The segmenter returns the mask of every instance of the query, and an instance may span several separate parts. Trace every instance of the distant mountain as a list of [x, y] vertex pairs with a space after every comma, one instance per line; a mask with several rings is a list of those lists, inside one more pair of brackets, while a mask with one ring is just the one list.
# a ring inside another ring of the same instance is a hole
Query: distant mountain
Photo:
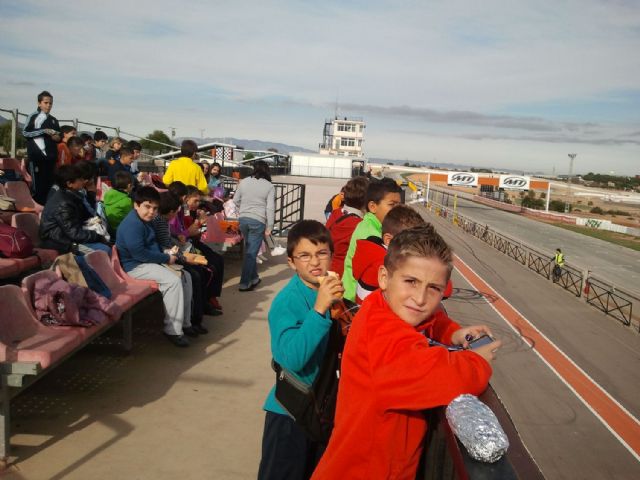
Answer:
[[239, 139], [233, 137], [217, 138], [205, 137], [207, 138], [187, 137], [178, 137], [173, 140], [178, 146], [183, 140], [188, 139], [194, 140], [199, 145], [216, 142], [236, 145], [242, 147], [246, 150], [260, 150], [265, 151], [270, 148], [275, 148], [280, 153], [287, 154], [291, 152], [312, 152], [314, 151], [298, 146], [294, 146], [277, 142], [258, 140]]

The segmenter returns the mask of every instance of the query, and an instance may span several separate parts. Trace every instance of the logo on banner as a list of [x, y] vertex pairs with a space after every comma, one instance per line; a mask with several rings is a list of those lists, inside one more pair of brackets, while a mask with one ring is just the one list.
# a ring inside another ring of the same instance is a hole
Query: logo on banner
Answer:
[[478, 185], [478, 178], [477, 174], [464, 172], [449, 172], [448, 175], [448, 179], [447, 184], [450, 186], [472, 186], [474, 187]]
[[510, 189], [524, 190], [528, 190], [530, 185], [530, 177], [518, 176], [501, 175], [500, 177], [499, 188]]

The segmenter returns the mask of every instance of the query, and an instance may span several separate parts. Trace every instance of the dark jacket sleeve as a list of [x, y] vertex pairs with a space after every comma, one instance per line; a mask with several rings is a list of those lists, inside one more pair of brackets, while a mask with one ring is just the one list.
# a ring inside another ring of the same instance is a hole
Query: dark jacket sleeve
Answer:
[[70, 202], [61, 202], [58, 207], [56, 213], [56, 221], [60, 226], [63, 232], [72, 242], [79, 243], [90, 243], [103, 241], [104, 239], [94, 231], [87, 230], [83, 229], [82, 213], [75, 205]]

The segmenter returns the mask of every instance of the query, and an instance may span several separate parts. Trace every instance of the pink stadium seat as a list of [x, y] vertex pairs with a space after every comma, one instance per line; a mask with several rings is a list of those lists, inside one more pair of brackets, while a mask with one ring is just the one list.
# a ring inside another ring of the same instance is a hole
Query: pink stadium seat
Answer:
[[57, 250], [39, 248], [40, 243], [39, 230], [39, 217], [34, 213], [16, 213], [11, 220], [11, 225], [24, 231], [31, 240], [35, 248], [35, 252], [40, 259], [43, 265], [49, 265], [53, 263], [59, 254]]
[[63, 330], [44, 326], [38, 322], [28, 305], [19, 287], [12, 285], [0, 286], [0, 309], [3, 313], [2, 318], [2, 328], [0, 328], [0, 360], [4, 362], [39, 362], [42, 368], [46, 368], [72, 351], [83, 342], [77, 330]]
[[6, 192], [3, 184], [1, 182], [0, 184], [0, 195], [6, 195]]
[[204, 233], [202, 241], [209, 243], [222, 243], [226, 249], [242, 242], [242, 236], [238, 233], [228, 233], [222, 230], [219, 222], [224, 219], [224, 215], [221, 211], [215, 214], [207, 217], [207, 227], [206, 236]]
[[[31, 312], [31, 314], [38, 324], [41, 325], [39, 321], [35, 316], [35, 312], [33, 307], [34, 301], [34, 290], [35, 282], [40, 278], [48, 278], [53, 279], [59, 277], [53, 270], [42, 270], [23, 278], [21, 285], [22, 294]], [[62, 332], [75, 332], [83, 342], [84, 341], [98, 332], [106, 328], [109, 323], [87, 327], [63, 326], [42, 326], [45, 328], [59, 330]]]
[[120, 262], [118, 251], [115, 245], [112, 247], [111, 264], [114, 271], [118, 277], [124, 281], [129, 284], [136, 284], [149, 286], [154, 291], [158, 290], [158, 283], [152, 280], [147, 280], [137, 279], [128, 275], [124, 270]]
[[41, 213], [43, 209], [43, 206], [35, 202], [31, 196], [31, 192], [27, 184], [23, 181], [10, 181], [5, 184], [5, 189], [8, 195], [16, 200], [16, 211]]
[[112, 301], [121, 306], [124, 310], [128, 310], [136, 304], [154, 292], [151, 285], [128, 283], [118, 277], [113, 269], [108, 256], [104, 251], [94, 251], [84, 256], [87, 262], [107, 285], [112, 293]]
[[0, 169], [7, 170], [12, 170], [22, 177], [30, 186], [32, 179], [26, 167], [26, 163], [24, 158], [20, 161], [14, 158], [8, 157], [0, 159]]

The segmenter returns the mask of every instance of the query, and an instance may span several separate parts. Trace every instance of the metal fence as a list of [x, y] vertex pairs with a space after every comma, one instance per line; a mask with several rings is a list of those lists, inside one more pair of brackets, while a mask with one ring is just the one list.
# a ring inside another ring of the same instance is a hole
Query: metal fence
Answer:
[[[292, 226], [304, 218], [305, 188], [305, 184], [279, 183], [273, 183], [275, 190], [275, 217], [273, 234], [277, 236], [284, 236]], [[234, 192], [237, 187], [238, 183], [235, 179], [226, 178], [224, 181], [224, 187]]]
[[431, 201], [427, 204], [427, 208], [439, 216], [458, 226], [467, 233], [479, 239], [545, 278], [550, 280], [575, 296], [584, 298], [587, 303], [620, 321], [625, 325], [630, 326], [633, 318], [633, 303], [640, 304], [640, 299], [633, 295], [593, 276], [568, 263], [561, 268], [557, 277], [553, 275], [554, 260], [553, 255], [541, 252], [535, 248], [521, 241], [509, 237], [491, 228], [485, 224], [477, 222], [456, 212], [452, 208]]

